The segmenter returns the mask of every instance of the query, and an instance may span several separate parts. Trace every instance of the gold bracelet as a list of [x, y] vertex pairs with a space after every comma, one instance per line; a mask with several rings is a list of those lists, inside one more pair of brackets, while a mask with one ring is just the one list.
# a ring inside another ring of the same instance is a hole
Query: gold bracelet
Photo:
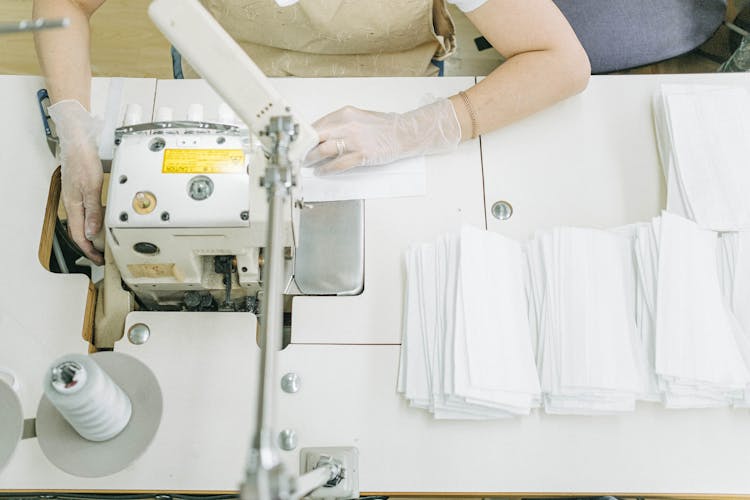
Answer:
[[464, 91], [460, 91], [459, 93], [468, 112], [470, 116], [472, 128], [471, 135], [471, 139], [475, 139], [478, 135], [478, 128], [477, 117], [475, 112], [472, 106], [468, 96]]

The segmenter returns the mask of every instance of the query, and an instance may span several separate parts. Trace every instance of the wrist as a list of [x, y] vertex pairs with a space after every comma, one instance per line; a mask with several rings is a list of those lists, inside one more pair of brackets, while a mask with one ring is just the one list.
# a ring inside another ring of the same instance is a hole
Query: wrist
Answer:
[[403, 116], [404, 128], [404, 136], [409, 137], [408, 146], [402, 149], [409, 151], [410, 156], [447, 152], [455, 149], [461, 139], [461, 125], [451, 100], [444, 98], [406, 113]]
[[98, 149], [99, 136], [101, 132], [101, 122], [92, 116], [80, 102], [76, 100], [69, 99], [60, 101], [49, 107], [48, 112], [55, 126], [55, 130], [60, 142], [60, 152], [63, 157], [67, 156], [74, 151], [82, 148], [87, 149]]

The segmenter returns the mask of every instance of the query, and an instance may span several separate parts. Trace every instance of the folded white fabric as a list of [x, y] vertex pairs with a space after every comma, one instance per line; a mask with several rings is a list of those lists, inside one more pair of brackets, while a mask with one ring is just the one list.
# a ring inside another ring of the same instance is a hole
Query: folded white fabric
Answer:
[[411, 247], [406, 256], [407, 280], [399, 388], [411, 405], [429, 410], [438, 418], [496, 418], [527, 414], [539, 403], [540, 391], [535, 367], [527, 313], [524, 280], [526, 265], [520, 243], [501, 236], [467, 227], [458, 235], [446, 235], [436, 243]]
[[743, 404], [746, 399], [745, 394], [750, 378], [748, 367], [750, 360], [750, 343], [729, 306], [720, 278], [719, 258], [720, 241], [717, 233], [701, 229], [693, 222], [665, 212], [660, 222], [658, 273], [656, 301], [655, 367], [666, 406], [672, 408], [725, 406], [729, 404]]
[[634, 410], [636, 400], [647, 393], [648, 373], [645, 352], [635, 323], [636, 278], [631, 239], [624, 235], [600, 230], [576, 228], [556, 228], [549, 232], [538, 234], [529, 246], [533, 307], [538, 327], [538, 362], [546, 412], [558, 414], [600, 414]]
[[609, 230], [562, 227], [539, 233], [526, 245], [490, 232], [465, 227], [459, 235], [446, 235], [433, 244], [414, 246], [406, 254], [407, 279], [399, 389], [413, 406], [429, 410], [437, 418], [466, 419], [495, 418], [527, 414], [542, 402], [547, 413], [593, 415], [633, 411], [637, 400], [662, 401], [667, 408], [698, 408], [724, 406], [750, 407], [750, 232], [721, 233], [702, 229], [690, 220], [666, 212], [654, 221]]
[[750, 228], [750, 167], [747, 157], [747, 142], [750, 135], [750, 95], [744, 88], [697, 85], [664, 84], [654, 98], [653, 106], [657, 143], [668, 187], [667, 211], [692, 219], [702, 228], [720, 231], [734, 231]]
[[732, 309], [746, 334], [750, 334], [750, 231], [737, 233], [732, 233], [734, 250], [733, 254], [734, 258], [731, 270], [732, 283], [731, 290], [731, 301]]
[[650, 223], [643, 223], [632, 226], [632, 232], [633, 248], [637, 271], [636, 288], [636, 300], [635, 319], [638, 330], [638, 335], [644, 354], [644, 361], [646, 365], [647, 379], [646, 391], [642, 399], [650, 401], [661, 401], [662, 397], [659, 387], [659, 383], [655, 371], [656, 300], [659, 250], [660, 219], [656, 218]]

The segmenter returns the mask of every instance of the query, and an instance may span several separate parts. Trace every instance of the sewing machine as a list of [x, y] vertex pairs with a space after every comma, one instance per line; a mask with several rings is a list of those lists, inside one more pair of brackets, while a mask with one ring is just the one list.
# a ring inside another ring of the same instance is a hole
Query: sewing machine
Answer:
[[[261, 283], [261, 250], [264, 245], [267, 217], [265, 193], [260, 181], [265, 165], [262, 148], [246, 130], [237, 126], [197, 121], [162, 121], [129, 125], [118, 129], [109, 187], [105, 221], [107, 245], [123, 281], [141, 304], [151, 310], [224, 310], [257, 312], [256, 299]], [[299, 233], [299, 208], [302, 204], [298, 197], [294, 208], [284, 211], [284, 244], [290, 251], [296, 247], [294, 235]]]
[[[359, 200], [306, 204], [299, 170], [302, 158], [318, 139], [313, 129], [294, 117], [290, 107], [259, 71], [244, 79], [240, 91], [232, 78], [221, 79], [222, 92], [239, 112], [252, 117], [249, 127], [222, 101], [214, 111], [194, 102], [186, 111], [162, 107], [156, 110], [154, 122], [144, 121], [137, 106], [128, 107], [123, 125], [115, 130], [105, 222], [108, 261], [100, 290], [95, 341], [98, 347], [108, 347], [121, 336], [124, 314], [134, 309], [169, 311], [259, 311], [259, 294], [264, 277], [264, 249], [268, 228], [269, 210], [263, 181], [270, 155], [269, 117], [279, 111], [292, 117], [295, 123], [294, 137], [289, 147], [289, 169], [283, 182], [290, 188], [291, 198], [281, 211], [284, 254], [284, 294], [289, 295], [357, 295], [364, 287], [364, 204]], [[208, 74], [231, 74], [242, 54], [234, 54], [203, 70]], [[122, 294], [121, 282], [130, 295]], [[191, 54], [197, 61], [202, 54]]]

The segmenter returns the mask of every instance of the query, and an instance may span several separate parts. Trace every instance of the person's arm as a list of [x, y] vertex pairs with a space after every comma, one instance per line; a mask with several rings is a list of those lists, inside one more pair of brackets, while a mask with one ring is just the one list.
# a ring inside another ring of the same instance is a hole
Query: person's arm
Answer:
[[[590, 63], [584, 50], [566, 19], [551, 0], [489, 0], [477, 9], [466, 14], [468, 18], [506, 60], [483, 80], [465, 92], [476, 115], [478, 134], [489, 132], [527, 116], [565, 98], [580, 92], [586, 87], [590, 74]], [[451, 98], [461, 126], [463, 140], [470, 138], [472, 124], [468, 109], [459, 95]]]
[[71, 23], [66, 29], [41, 31], [35, 34], [35, 45], [52, 104], [49, 109], [60, 141], [62, 170], [62, 198], [68, 217], [68, 229], [73, 240], [90, 259], [99, 264], [103, 262], [102, 254], [96, 250], [90, 240], [101, 230], [103, 214], [100, 198], [103, 175], [96, 145], [98, 126], [89, 113], [91, 76], [89, 53], [89, 18], [105, 0], [33, 0], [33, 18], [45, 17], [50, 18], [68, 17]]
[[308, 164], [318, 164], [317, 173], [339, 172], [356, 166], [381, 164], [407, 157], [444, 151], [475, 135], [486, 133], [518, 120], [586, 88], [590, 72], [589, 60], [568, 22], [551, 0], [490, 0], [466, 15], [492, 44], [507, 60], [478, 84], [466, 90], [465, 96], [457, 95], [406, 113], [380, 113], [348, 107], [325, 116], [315, 124], [321, 142], [308, 156]]

